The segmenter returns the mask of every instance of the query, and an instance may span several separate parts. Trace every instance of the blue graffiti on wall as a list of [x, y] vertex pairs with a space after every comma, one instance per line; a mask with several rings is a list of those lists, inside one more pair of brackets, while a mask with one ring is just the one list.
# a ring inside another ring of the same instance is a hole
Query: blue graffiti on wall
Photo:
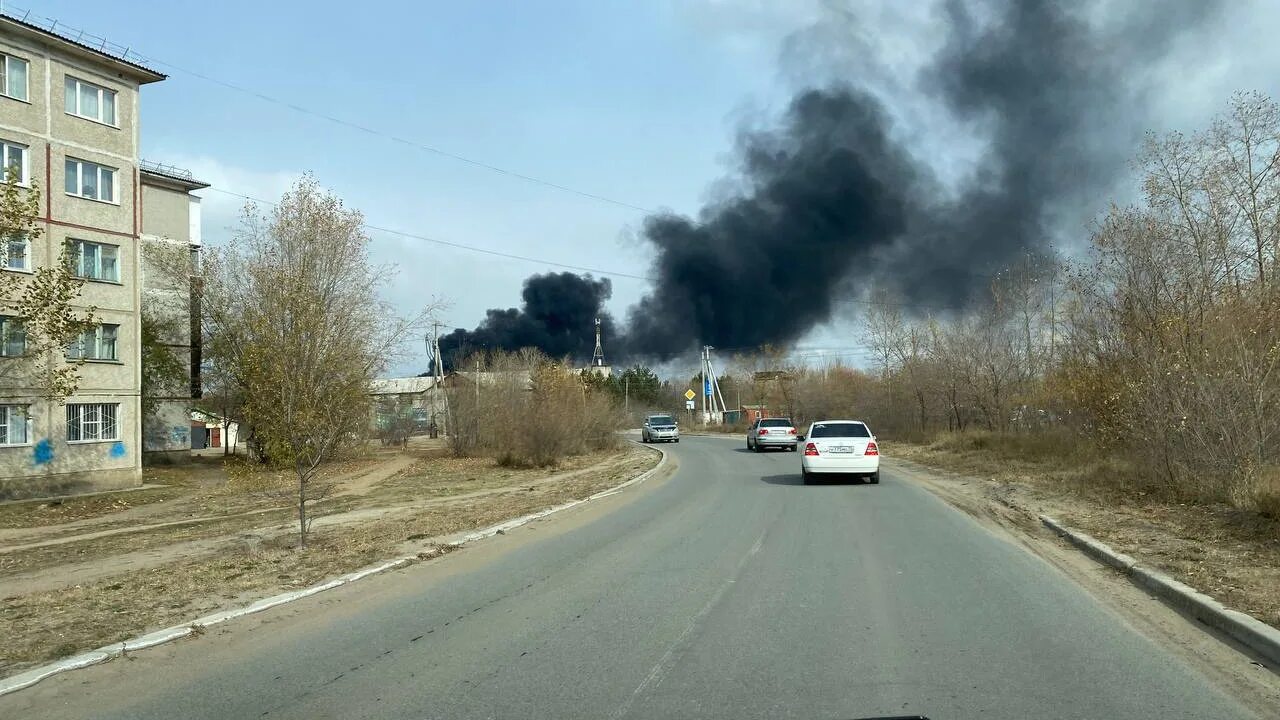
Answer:
[[36, 443], [33, 449], [33, 462], [37, 465], [43, 465], [51, 462], [54, 458], [53, 446], [49, 439], [42, 439]]
[[125, 456], [126, 452], [125, 444], [121, 441], [117, 441], [111, 446], [110, 455], [113, 458], [120, 458]]

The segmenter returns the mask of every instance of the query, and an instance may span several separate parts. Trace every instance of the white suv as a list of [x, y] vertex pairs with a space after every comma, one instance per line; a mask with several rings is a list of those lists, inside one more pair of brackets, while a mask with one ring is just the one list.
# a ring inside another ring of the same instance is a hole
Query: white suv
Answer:
[[879, 454], [877, 441], [865, 423], [854, 420], [827, 420], [812, 423], [804, 438], [804, 452], [801, 458], [801, 472], [805, 484], [813, 483], [816, 475], [837, 475], [841, 474], [865, 477], [873, 484], [879, 484]]

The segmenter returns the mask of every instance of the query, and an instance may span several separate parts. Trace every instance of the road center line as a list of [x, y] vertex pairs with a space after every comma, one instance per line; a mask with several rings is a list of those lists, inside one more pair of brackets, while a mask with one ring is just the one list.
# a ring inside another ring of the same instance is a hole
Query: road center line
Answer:
[[610, 720], [617, 720], [624, 717], [639, 696], [649, 688], [658, 684], [674, 661], [679, 651], [683, 650], [686, 641], [703, 619], [721, 600], [727, 591], [736, 581], [748, 562], [762, 549], [764, 541], [773, 523], [771, 521], [748, 551], [738, 562], [731, 577], [722, 582], [705, 604], [691, 618], [685, 627], [655, 664], [647, 675], [619, 707], [610, 716]]

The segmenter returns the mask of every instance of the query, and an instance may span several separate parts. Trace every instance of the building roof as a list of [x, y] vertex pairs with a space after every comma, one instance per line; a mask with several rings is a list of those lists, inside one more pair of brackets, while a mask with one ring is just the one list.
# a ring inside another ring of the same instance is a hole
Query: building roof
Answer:
[[533, 382], [532, 378], [533, 374], [531, 370], [514, 370], [512, 371], [482, 371], [478, 373], [471, 371], [456, 371], [451, 373], [451, 377], [456, 377], [471, 383], [479, 382], [480, 386], [489, 386], [496, 385], [501, 381], [522, 384], [526, 389], [532, 387]]
[[792, 373], [785, 370], [772, 370], [768, 371], [759, 371], [754, 373], [754, 380], [759, 381], [764, 381], [788, 379], [792, 379]]
[[[196, 409], [190, 411], [191, 420], [199, 422], [212, 422], [223, 423], [228, 419], [213, 413], [203, 411]], [[235, 421], [230, 421], [229, 425], [236, 425]]]
[[425, 392], [435, 385], [435, 378], [429, 377], [417, 377], [378, 379], [372, 381], [370, 394], [377, 395], [391, 395], [416, 394]]
[[0, 27], [16, 34], [29, 36], [53, 45], [73, 55], [110, 67], [122, 75], [134, 79], [141, 85], [166, 79], [166, 75], [127, 58], [131, 53], [129, 48], [117, 45], [97, 36], [62, 25], [55, 20], [38, 16], [11, 6], [0, 10]]
[[189, 192], [210, 187], [210, 184], [195, 179], [191, 171], [150, 161], [144, 159], [139, 164], [140, 177], [143, 183], [174, 189], [184, 192]]

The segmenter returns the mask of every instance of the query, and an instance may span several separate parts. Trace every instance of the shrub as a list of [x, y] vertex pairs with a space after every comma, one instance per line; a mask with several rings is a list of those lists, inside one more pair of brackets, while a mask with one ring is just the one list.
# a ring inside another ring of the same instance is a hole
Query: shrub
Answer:
[[464, 367], [480, 367], [479, 372], [458, 372], [459, 383], [451, 392], [450, 403], [454, 416], [451, 443], [456, 455], [489, 455], [504, 467], [554, 467], [562, 458], [617, 446], [622, 419], [608, 392], [591, 387], [565, 363], [552, 361], [536, 351], [525, 350], [515, 353], [496, 353], [470, 360]]

